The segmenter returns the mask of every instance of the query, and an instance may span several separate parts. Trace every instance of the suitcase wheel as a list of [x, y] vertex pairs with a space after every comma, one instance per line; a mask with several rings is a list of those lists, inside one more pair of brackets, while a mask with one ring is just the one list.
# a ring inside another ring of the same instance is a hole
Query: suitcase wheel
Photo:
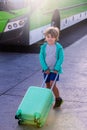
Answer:
[[37, 123], [37, 127], [39, 128], [42, 127], [41, 123]]
[[40, 123], [40, 119], [34, 119], [35, 124], [36, 123]]
[[22, 114], [17, 114], [19, 115], [15, 115], [15, 119], [20, 119], [21, 115]]
[[15, 119], [19, 119], [19, 116], [17, 115], [15, 115]]
[[40, 121], [40, 114], [39, 113], [35, 113], [34, 118], [34, 122], [35, 122], [39, 123]]
[[22, 120], [18, 120], [18, 125], [20, 125], [24, 122]]
[[18, 119], [18, 117], [19, 116], [15, 115], [15, 119]]

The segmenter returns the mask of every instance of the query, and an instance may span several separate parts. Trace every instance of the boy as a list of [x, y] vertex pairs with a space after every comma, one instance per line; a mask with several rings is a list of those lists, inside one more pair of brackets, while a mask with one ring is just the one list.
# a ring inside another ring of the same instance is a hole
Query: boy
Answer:
[[[44, 34], [45, 36], [45, 43], [41, 46], [39, 58], [40, 58], [40, 64], [41, 64], [44, 75], [44, 79], [45, 78], [47, 74], [48, 76], [46, 82], [46, 87], [50, 89], [55, 78], [57, 73], [58, 73], [58, 76], [56, 81], [60, 80], [59, 79], [59, 74], [62, 73], [62, 65], [64, 57], [63, 47], [60, 45], [61, 44], [57, 42], [59, 38], [59, 29], [56, 27], [51, 27], [47, 28]], [[53, 88], [53, 92], [55, 97], [55, 103], [53, 107], [53, 108], [60, 107], [63, 100], [62, 99], [59, 94], [59, 91], [57, 85], [56, 87], [56, 82]]]

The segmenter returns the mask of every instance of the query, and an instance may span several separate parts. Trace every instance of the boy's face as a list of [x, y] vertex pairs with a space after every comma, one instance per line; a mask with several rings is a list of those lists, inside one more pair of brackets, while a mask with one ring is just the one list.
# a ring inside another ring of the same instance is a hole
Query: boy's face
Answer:
[[51, 34], [48, 34], [45, 39], [47, 40], [45, 41], [49, 42], [47, 43], [51, 45], [55, 44], [56, 38], [51, 36]]

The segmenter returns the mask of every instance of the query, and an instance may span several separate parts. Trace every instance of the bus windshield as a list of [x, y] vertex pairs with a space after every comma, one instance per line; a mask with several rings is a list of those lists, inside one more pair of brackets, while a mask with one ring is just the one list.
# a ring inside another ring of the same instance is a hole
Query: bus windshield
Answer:
[[0, 11], [6, 11], [11, 10], [15, 10], [27, 7], [29, 5], [29, 1], [31, 0], [0, 0]]

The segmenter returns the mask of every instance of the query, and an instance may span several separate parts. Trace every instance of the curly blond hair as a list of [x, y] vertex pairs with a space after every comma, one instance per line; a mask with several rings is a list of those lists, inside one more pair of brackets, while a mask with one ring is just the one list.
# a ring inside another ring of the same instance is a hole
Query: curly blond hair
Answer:
[[55, 27], [49, 27], [45, 30], [44, 35], [45, 37], [49, 35], [49, 33], [52, 37], [56, 38], [56, 41], [60, 40], [59, 39], [59, 28]]

